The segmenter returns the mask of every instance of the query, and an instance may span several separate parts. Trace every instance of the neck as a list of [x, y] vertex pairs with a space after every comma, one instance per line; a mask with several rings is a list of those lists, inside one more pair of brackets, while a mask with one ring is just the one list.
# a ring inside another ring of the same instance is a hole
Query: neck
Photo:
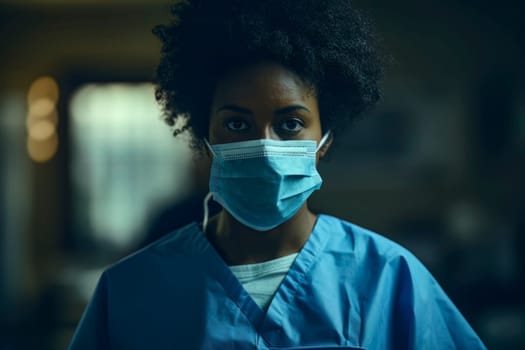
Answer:
[[210, 220], [209, 228], [207, 231], [208, 238], [228, 265], [236, 265], [263, 262], [299, 252], [309, 237], [317, 218], [308, 208], [306, 202], [293, 217], [284, 223], [273, 229], [265, 232], [256, 231], [240, 223], [225, 210]]

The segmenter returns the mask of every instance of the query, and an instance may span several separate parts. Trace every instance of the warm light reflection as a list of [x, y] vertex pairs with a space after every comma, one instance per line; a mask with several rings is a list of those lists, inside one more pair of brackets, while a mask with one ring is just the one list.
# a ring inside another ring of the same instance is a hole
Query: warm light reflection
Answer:
[[47, 120], [41, 120], [32, 124], [28, 130], [29, 134], [29, 138], [38, 141], [45, 141], [51, 138], [56, 131], [55, 126], [53, 123]]
[[155, 100], [155, 87], [149, 83], [138, 84], [110, 83], [108, 84], [87, 84], [82, 86], [73, 94], [70, 105], [71, 164], [74, 205], [73, 221], [89, 228], [88, 234], [101, 245], [127, 249], [142, 240], [152, 217], [162, 208], [186, 194], [190, 187], [190, 167], [192, 155], [185, 138], [173, 138], [169, 129], [162, 120], [162, 114], [159, 106]]
[[59, 95], [59, 90], [57, 82], [51, 77], [47, 76], [43, 76], [35, 80], [30, 86], [27, 97], [28, 105], [28, 112], [26, 122], [28, 135], [27, 142], [27, 147], [28, 153], [31, 159], [36, 162], [45, 162], [52, 158], [57, 151], [58, 147], [58, 136], [56, 130], [58, 119], [58, 113], [56, 107]]
[[55, 109], [55, 102], [46, 97], [35, 99], [29, 104], [28, 118], [44, 118], [52, 114]]
[[40, 141], [36, 139], [32, 138], [28, 138], [27, 143], [27, 149], [30, 157], [33, 161], [41, 163], [45, 162], [51, 159], [55, 154], [58, 148], [58, 137], [56, 133], [53, 133], [51, 138], [44, 141]]
[[44, 120], [45, 121], [52, 123], [55, 127], [58, 125], [58, 113], [56, 109], [53, 109], [51, 113], [44, 118], [36, 118], [29, 114], [26, 121], [26, 126], [28, 131], [31, 129], [32, 125], [33, 125], [40, 122]]
[[47, 76], [42, 77], [38, 78], [31, 84], [28, 94], [28, 104], [32, 105], [35, 100], [43, 98], [46, 98], [52, 102], [53, 104], [57, 102], [59, 97], [59, 89], [56, 80], [51, 77]]

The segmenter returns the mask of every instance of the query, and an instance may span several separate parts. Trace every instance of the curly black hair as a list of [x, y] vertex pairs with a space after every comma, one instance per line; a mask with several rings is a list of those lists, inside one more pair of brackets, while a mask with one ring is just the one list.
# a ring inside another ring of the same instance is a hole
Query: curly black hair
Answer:
[[175, 135], [189, 129], [194, 135], [192, 145], [199, 148], [202, 138], [208, 136], [209, 111], [215, 86], [218, 79], [232, 69], [241, 65], [267, 59], [276, 61], [291, 70], [314, 87], [318, 98], [323, 131], [330, 129], [336, 134], [347, 124], [376, 103], [380, 96], [379, 81], [382, 75], [383, 60], [377, 49], [375, 38], [366, 19], [352, 7], [349, 0], [195, 0], [176, 2], [171, 11], [174, 18], [170, 24], [156, 26], [153, 31], [162, 41], [161, 59], [156, 74], [156, 98], [162, 107], [167, 123], [173, 126], [180, 119], [185, 121], [185, 125], [174, 130]]

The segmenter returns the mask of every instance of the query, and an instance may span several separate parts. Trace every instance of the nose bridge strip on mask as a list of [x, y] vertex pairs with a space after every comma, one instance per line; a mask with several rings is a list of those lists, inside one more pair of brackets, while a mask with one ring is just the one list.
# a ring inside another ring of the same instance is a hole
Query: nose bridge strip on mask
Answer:
[[217, 148], [215, 149], [217, 157], [227, 160], [245, 159], [269, 156], [289, 156], [300, 157], [315, 158], [315, 142], [311, 141], [300, 141], [304, 146], [284, 145], [274, 145], [264, 142], [260, 144], [252, 146], [247, 144], [242, 146], [230, 149], [223, 148], [218, 150]]
[[214, 157], [218, 157], [225, 160], [244, 159], [267, 156], [288, 156], [315, 157], [317, 152], [324, 146], [332, 131], [328, 131], [321, 139], [317, 147], [314, 140], [286, 140], [286, 141], [267, 139], [262, 139], [229, 143], [223, 144], [210, 145], [207, 139], [204, 139], [205, 144]]

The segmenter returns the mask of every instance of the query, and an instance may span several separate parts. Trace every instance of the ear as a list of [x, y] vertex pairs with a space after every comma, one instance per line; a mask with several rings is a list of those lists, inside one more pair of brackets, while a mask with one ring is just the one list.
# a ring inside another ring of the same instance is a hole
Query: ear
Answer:
[[334, 139], [333, 132], [331, 132], [323, 146], [319, 149], [318, 153], [319, 159], [324, 157], [328, 151]]

